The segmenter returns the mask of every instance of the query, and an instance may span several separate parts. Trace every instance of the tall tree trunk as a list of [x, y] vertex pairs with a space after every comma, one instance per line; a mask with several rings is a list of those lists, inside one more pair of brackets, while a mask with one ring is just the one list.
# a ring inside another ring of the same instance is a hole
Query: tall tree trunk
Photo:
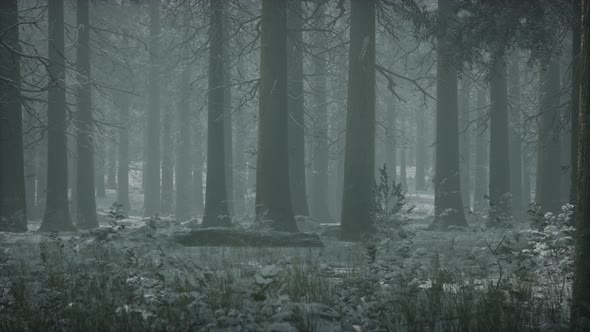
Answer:
[[21, 100], [19, 83], [21, 79], [20, 72], [20, 57], [15, 51], [19, 51], [18, 14], [17, 0], [5, 0], [0, 5], [0, 30], [3, 34], [2, 39], [3, 45], [0, 46], [0, 91], [0, 148], [0, 231], [23, 232], [27, 230], [27, 218], [24, 165], [24, 150], [23, 141]]
[[582, 0], [582, 6], [581, 43], [582, 47], [580, 61], [579, 113], [578, 157], [577, 180], [578, 178], [576, 210], [576, 231], [575, 264], [573, 290], [573, 298], [571, 312], [571, 331], [588, 331], [590, 327], [590, 50], [589, 46], [590, 40], [590, 0]]
[[224, 101], [225, 91], [224, 86], [224, 73], [223, 34], [223, 17], [225, 0], [210, 0], [210, 6], [211, 10], [210, 25], [209, 72], [208, 113], [207, 160], [205, 211], [202, 224], [206, 226], [230, 226], [231, 220], [228, 209], [228, 202], [226, 180], [225, 146]]
[[459, 123], [460, 137], [460, 153], [461, 191], [464, 208], [467, 212], [471, 210], [471, 168], [470, 129], [469, 127], [471, 118], [470, 99], [471, 88], [469, 78], [463, 76], [462, 84]]
[[193, 198], [194, 204], [192, 204], [193, 210], [193, 215], [199, 215], [203, 213], [204, 206], [203, 187], [203, 152], [202, 150], [203, 146], [202, 139], [203, 141], [203, 136], [201, 132], [202, 127], [200, 121], [200, 117], [198, 113], [194, 121], [193, 128], [194, 139], [192, 147], [193, 151], [192, 169], [193, 189]]
[[522, 154], [521, 135], [519, 129], [521, 122], [520, 110], [519, 108], [521, 91], [520, 84], [520, 68], [518, 56], [518, 52], [516, 51], [512, 55], [510, 70], [510, 95], [512, 102], [510, 110], [510, 176], [513, 212], [515, 216], [523, 216], [523, 212], [527, 209], [523, 202], [522, 159]]
[[488, 219], [488, 226], [496, 227], [510, 220], [512, 212], [511, 209], [510, 186], [510, 166], [508, 116], [507, 91], [507, 81], [506, 64], [505, 59], [501, 58], [496, 60], [492, 73], [490, 84], [490, 128], [489, 187], [490, 209]]
[[304, 111], [304, 99], [303, 56], [302, 11], [302, 0], [289, 0], [288, 3], [288, 76], [288, 109], [289, 113], [288, 126], [289, 175], [289, 179], [293, 212], [296, 215], [309, 215], [307, 196], [305, 165]]
[[540, 108], [540, 126], [537, 156], [537, 174], [536, 201], [540, 206], [542, 210], [557, 213], [561, 212], [560, 193], [560, 176], [561, 172], [559, 130], [560, 119], [558, 110], [560, 99], [560, 68], [558, 59], [553, 59], [546, 69], [545, 67], [541, 72], [543, 85], [542, 98]]
[[581, 11], [581, 1], [577, 0], [573, 0], [573, 11], [574, 21], [572, 29], [572, 76], [572, 86], [571, 109], [571, 160], [570, 164], [571, 170], [570, 199], [569, 198], [571, 204], [575, 204], [577, 201], [577, 184], [578, 178], [577, 174], [578, 164], [578, 124], [580, 108], [580, 101], [579, 97], [580, 93], [580, 65], [581, 35], [581, 22], [582, 18]]
[[223, 12], [223, 41], [222, 45], [223, 63], [223, 72], [224, 98], [223, 113], [224, 135], [224, 157], [225, 171], [226, 193], [227, 204], [230, 217], [235, 215], [234, 206], [235, 199], [234, 194], [234, 179], [233, 156], [233, 138], [232, 115], [233, 111], [232, 102], [232, 95], [231, 78], [232, 76], [230, 63], [231, 59], [230, 53], [232, 49], [230, 42], [230, 27], [231, 19], [228, 14], [228, 8]]
[[397, 173], [397, 124], [396, 126], [397, 121], [396, 116], [395, 102], [392, 97], [388, 103], [387, 112], [387, 138], [386, 136], [387, 143], [387, 164], [386, 162], [389, 177], [396, 183], [398, 178]]
[[488, 174], [489, 140], [489, 131], [485, 122], [487, 117], [487, 110], [484, 108], [486, 104], [486, 95], [484, 89], [479, 89], [477, 92], [478, 121], [476, 139], [475, 173], [474, 196], [474, 211], [480, 212], [488, 207]]
[[144, 161], [145, 165], [144, 182], [145, 187], [144, 192], [144, 216], [150, 216], [160, 213], [160, 160], [161, 156], [160, 151], [160, 90], [159, 85], [160, 77], [159, 56], [160, 22], [160, 0], [150, 0], [149, 6], [150, 10], [150, 22], [149, 63], [148, 104], [146, 143], [146, 157]]
[[[408, 190], [407, 179], [407, 157], [406, 159], [407, 153], [406, 144], [405, 144], [400, 147], [399, 151], [400, 155], [400, 176], [399, 182], [401, 183], [403, 192], [407, 192]], [[401, 131], [402, 137], [405, 137], [405, 131]], [[402, 120], [402, 127], [405, 125]]]
[[375, 158], [375, 51], [375, 0], [351, 0], [351, 18], [349, 59], [348, 102], [345, 150], [343, 194], [340, 236], [342, 240], [360, 240], [362, 235], [373, 231], [374, 188]]
[[119, 137], [117, 177], [117, 202], [121, 204], [123, 211], [127, 212], [127, 213], [131, 211], [129, 196], [129, 136], [130, 126], [129, 119], [130, 97], [127, 93], [119, 92], [118, 95], [119, 121], [119, 130], [118, 137]]
[[[312, 177], [313, 189], [311, 198], [312, 206], [312, 214], [315, 219], [322, 222], [331, 222], [332, 218], [329, 212], [328, 192], [329, 186], [328, 168], [329, 164], [328, 125], [327, 88], [327, 63], [323, 56], [325, 52], [315, 55], [312, 63], [313, 73], [312, 86], [313, 90], [314, 126]], [[325, 50], [326, 41], [323, 31], [315, 31], [312, 37], [315, 51], [319, 53]], [[314, 20], [318, 29], [322, 27], [322, 18], [325, 10], [325, 6], [316, 11], [317, 18]]]
[[162, 145], [161, 182], [161, 213], [168, 215], [174, 211], [174, 148], [172, 134], [172, 113], [169, 107], [165, 112], [163, 118]]
[[47, 173], [46, 206], [43, 220], [39, 231], [71, 231], [75, 229], [70, 218], [68, 196], [68, 162], [66, 142], [66, 132], [67, 128], [66, 117], [65, 65], [64, 52], [64, 15], [63, 0], [56, 0], [48, 3], [48, 66], [47, 66], [50, 84], [48, 91], [48, 133], [47, 156]]
[[449, 37], [452, 33], [452, 25], [454, 20], [453, 5], [454, 0], [438, 0], [440, 26], [438, 40], [437, 65], [437, 109], [435, 173], [435, 217], [433, 226], [446, 230], [450, 226], [467, 226], [460, 190], [459, 139], [457, 93], [457, 68], [455, 64], [454, 54], [456, 51]]
[[416, 118], [416, 153], [415, 164], [416, 162], [415, 181], [416, 191], [425, 191], [426, 189], [425, 175], [426, 163], [427, 156], [426, 155], [426, 126], [425, 111], [424, 107], [419, 107], [415, 114]]
[[287, 97], [287, 0], [262, 0], [262, 9], [260, 67], [258, 146], [257, 156], [256, 197], [255, 205], [257, 218], [270, 220], [275, 229], [286, 231], [297, 231], [291, 204], [288, 167], [288, 137], [287, 130], [288, 124]]
[[192, 162], [190, 133], [191, 129], [190, 120], [190, 68], [187, 62], [182, 72], [179, 81], [180, 100], [177, 110], [177, 123], [178, 129], [176, 155], [176, 170], [175, 174], [176, 192], [176, 216], [179, 221], [184, 221], [189, 219], [192, 213], [191, 208], [193, 201], [192, 185], [193, 181], [191, 169]]
[[76, 175], [77, 197], [76, 201], [77, 205], [77, 227], [81, 229], [97, 228], [99, 226], [96, 211], [95, 189], [94, 178], [94, 131], [92, 110], [91, 91], [90, 55], [89, 36], [90, 29], [89, 14], [89, 0], [77, 0], [77, 19], [78, 33], [77, 56], [77, 63], [79, 87], [77, 93], [77, 102], [78, 106], [77, 119], [77, 148]]

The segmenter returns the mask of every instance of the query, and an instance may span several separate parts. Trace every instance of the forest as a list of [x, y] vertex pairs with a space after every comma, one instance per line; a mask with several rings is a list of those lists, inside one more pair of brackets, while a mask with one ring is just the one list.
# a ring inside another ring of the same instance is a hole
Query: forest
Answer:
[[0, 0], [0, 331], [432, 331], [590, 331], [590, 0]]

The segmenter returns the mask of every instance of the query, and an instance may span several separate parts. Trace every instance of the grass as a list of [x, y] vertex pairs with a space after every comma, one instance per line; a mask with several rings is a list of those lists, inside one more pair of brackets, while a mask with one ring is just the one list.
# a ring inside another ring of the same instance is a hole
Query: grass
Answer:
[[0, 331], [37, 330], [89, 331], [202, 330], [257, 331], [271, 328], [275, 324], [286, 324], [302, 331], [327, 331], [358, 326], [367, 331], [535, 331], [548, 326], [567, 326], [570, 281], [566, 278], [540, 277], [538, 269], [528, 267], [529, 258], [518, 256], [525, 244], [509, 242], [510, 236], [500, 232], [476, 231], [472, 232], [418, 232], [406, 251], [400, 251], [403, 240], [385, 244], [378, 242], [371, 245], [330, 242], [322, 249], [292, 248], [186, 248], [161, 242], [154, 238], [131, 242], [121, 237], [99, 242], [84, 236], [57, 237], [30, 233], [15, 241], [2, 243], [0, 251]]

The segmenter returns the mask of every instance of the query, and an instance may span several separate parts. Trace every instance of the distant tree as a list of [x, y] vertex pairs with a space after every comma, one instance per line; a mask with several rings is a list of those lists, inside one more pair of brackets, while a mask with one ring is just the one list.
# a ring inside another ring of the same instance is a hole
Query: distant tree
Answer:
[[581, 52], [580, 63], [579, 111], [578, 156], [578, 179], [576, 209], [576, 232], [575, 265], [573, 289], [573, 298], [571, 312], [571, 331], [590, 331], [590, 46], [590, 0], [582, 0], [581, 11], [582, 15], [581, 34]]
[[[119, 111], [118, 149], [117, 176], [117, 200], [122, 206], [123, 210], [128, 213], [131, 209], [129, 197], [129, 145], [130, 137], [129, 133], [130, 129], [130, 114], [131, 99], [129, 94], [125, 92], [116, 92], [117, 99], [116, 103], [118, 107]], [[131, 89], [131, 81], [130, 76], [134, 73], [130, 72], [123, 76], [122, 83], [122, 88], [128, 91]], [[128, 32], [124, 30], [125, 34], [122, 39], [122, 49], [126, 51], [129, 47], [129, 41], [127, 36]]]
[[374, 198], [375, 168], [375, 128], [376, 124], [375, 111], [375, 0], [351, 0], [351, 16], [349, 62], [348, 99], [345, 150], [343, 192], [340, 236], [342, 240], [359, 240], [363, 235], [373, 231], [373, 214], [375, 206]]
[[507, 70], [504, 56], [498, 56], [494, 63], [490, 79], [490, 145], [489, 168], [489, 205], [490, 209], [488, 219], [488, 226], [498, 226], [502, 223], [510, 220], [512, 213], [511, 209], [509, 147], [508, 110]]
[[553, 58], [548, 63], [544, 64], [541, 72], [542, 92], [539, 113], [540, 120], [537, 150], [537, 176], [535, 202], [540, 205], [542, 211], [550, 211], [556, 213], [561, 212], [560, 191], [560, 176], [561, 172], [559, 128], [560, 124], [559, 109], [560, 95], [561, 91], [560, 86], [560, 68], [558, 59]]
[[509, 73], [510, 79], [510, 87], [509, 92], [511, 101], [510, 106], [510, 114], [509, 118], [510, 128], [510, 191], [512, 195], [512, 208], [515, 216], [522, 216], [523, 212], [528, 208], [528, 204], [523, 203], [523, 179], [522, 154], [521, 133], [519, 129], [521, 122], [521, 111], [519, 106], [521, 97], [520, 68], [520, 61], [518, 57], [519, 53], [515, 50], [511, 57]]
[[288, 0], [288, 42], [288, 109], [289, 113], [288, 124], [289, 179], [291, 190], [291, 197], [294, 215], [309, 215], [309, 211], [307, 197], [307, 189], [305, 173], [305, 145], [304, 134], [305, 130], [304, 119], [304, 96], [303, 49], [302, 4], [302, 0]]
[[183, 221], [188, 219], [192, 215], [191, 206], [193, 203], [193, 195], [192, 190], [193, 176], [191, 170], [192, 159], [191, 148], [191, 137], [190, 133], [191, 129], [190, 112], [190, 77], [191, 73], [189, 65], [185, 64], [180, 76], [179, 83], [180, 98], [177, 109], [177, 123], [178, 129], [176, 155], [176, 170], [175, 174], [176, 192], [176, 216], [178, 220]]
[[228, 1], [225, 9], [223, 15], [222, 31], [223, 35], [222, 51], [223, 57], [223, 83], [224, 101], [223, 105], [224, 141], [224, 159], [226, 191], [226, 196], [228, 211], [230, 217], [235, 214], [234, 177], [233, 154], [233, 136], [232, 115], [233, 111], [232, 100], [232, 62], [231, 35], [234, 31], [230, 31], [231, 27], [232, 18], [229, 14], [231, 10], [229, 4], [232, 3]]
[[426, 153], [426, 128], [425, 107], [419, 107], [415, 113], [416, 127], [416, 150], [415, 161], [416, 165], [415, 180], [416, 191], [425, 191], [426, 189], [425, 173], [427, 156]]
[[435, 176], [434, 180], [435, 190], [435, 218], [432, 226], [446, 230], [450, 226], [467, 226], [463, 208], [460, 188], [459, 143], [457, 87], [457, 65], [454, 56], [455, 50], [451, 40], [455, 27], [455, 0], [438, 0], [439, 15], [438, 20], [439, 27], [437, 33], [438, 44], [437, 61], [437, 90], [436, 137]]
[[149, 48], [148, 106], [145, 156], [144, 191], [144, 215], [149, 216], [160, 213], [160, 160], [161, 156], [160, 151], [160, 90], [159, 83], [160, 79], [159, 54], [160, 24], [160, 0], [150, 0], [149, 4], [150, 16], [150, 22], [149, 29], [150, 33]]
[[260, 63], [258, 144], [257, 154], [256, 179], [256, 198], [255, 207], [257, 218], [271, 221], [274, 228], [278, 230], [296, 232], [298, 228], [294, 220], [291, 202], [288, 165], [288, 129], [287, 62], [287, 0], [262, 0], [261, 38]]
[[161, 213], [165, 214], [169, 214], [173, 212], [174, 200], [174, 148], [172, 134], [172, 113], [171, 108], [167, 108], [164, 113], [162, 120], [162, 148], [161, 171], [161, 194], [160, 198], [161, 204]]
[[77, 168], [76, 173], [77, 197], [76, 201], [77, 205], [77, 227], [81, 229], [97, 228], [99, 226], [96, 214], [96, 208], [94, 178], [94, 141], [93, 136], [94, 128], [92, 111], [91, 90], [90, 55], [89, 34], [90, 30], [89, 11], [89, 0], [77, 0], [77, 16], [78, 38], [76, 62], [77, 60], [78, 79], [77, 104], [78, 108], [77, 117], [77, 160], [76, 164]]
[[486, 97], [485, 89], [478, 89], [477, 94], [477, 122], [476, 139], [474, 181], [474, 211], [480, 212], [488, 207], [488, 176], [489, 140], [489, 132], [486, 118], [487, 120]]
[[387, 162], [386, 162], [388, 174], [395, 183], [398, 179], [397, 172], [397, 127], [397, 122], [395, 102], [392, 97], [391, 99], [388, 99], [387, 110], [387, 145], [388, 147], [386, 153]]
[[230, 226], [231, 218], [229, 214], [226, 181], [225, 155], [224, 112], [225, 101], [224, 90], [224, 68], [223, 39], [225, 35], [223, 31], [223, 16], [226, 0], [210, 0], [210, 21], [209, 40], [208, 107], [207, 164], [205, 210], [202, 223], [206, 226]]
[[20, 84], [21, 79], [20, 72], [18, 9], [17, 0], [0, 1], [0, 28], [2, 44], [0, 48], [0, 231], [17, 232], [23, 232], [27, 230], [27, 219], [25, 185], [22, 119]]
[[328, 195], [329, 183], [328, 171], [329, 161], [328, 122], [327, 79], [327, 61], [325, 57], [327, 40], [322, 30], [323, 18], [326, 7], [319, 3], [315, 13], [314, 20], [316, 27], [319, 31], [314, 31], [311, 36], [314, 49], [319, 54], [314, 54], [312, 62], [313, 71], [311, 80], [313, 113], [314, 123], [313, 128], [312, 173], [312, 185], [311, 198], [312, 216], [317, 220], [325, 222], [330, 222], [332, 218], [329, 213]]
[[39, 231], [71, 231], [75, 229], [70, 218], [68, 195], [68, 160], [66, 142], [66, 131], [67, 127], [66, 118], [65, 62], [64, 54], [64, 13], [63, 0], [48, 1], [48, 62], [47, 69], [50, 82], [48, 92], [47, 121], [47, 135], [48, 139], [47, 150], [47, 174], [46, 207], [43, 219]]
[[459, 115], [459, 128], [460, 134], [459, 139], [460, 159], [461, 185], [462, 203], [463, 201], [465, 211], [469, 212], [471, 208], [471, 158], [470, 137], [471, 103], [470, 99], [471, 93], [471, 83], [468, 77], [462, 77], [462, 89], [460, 90]]

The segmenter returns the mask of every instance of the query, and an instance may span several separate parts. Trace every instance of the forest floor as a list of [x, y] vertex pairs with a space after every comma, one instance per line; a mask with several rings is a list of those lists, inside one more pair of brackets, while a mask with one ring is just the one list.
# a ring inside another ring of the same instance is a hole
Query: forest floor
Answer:
[[[567, 328], [571, 261], [565, 259], [563, 248], [569, 248], [567, 230], [555, 228], [535, 233], [531, 231], [529, 222], [518, 222], [510, 229], [486, 230], [479, 216], [469, 214], [469, 229], [443, 232], [426, 230], [432, 219], [433, 199], [431, 195], [411, 195], [406, 198], [412, 211], [403, 215], [404, 225], [382, 230], [384, 236], [360, 243], [341, 242], [329, 230], [335, 226], [298, 218], [301, 229], [319, 234], [323, 247], [199, 247], [185, 246], [173, 241], [175, 233], [190, 231], [170, 217], [150, 218], [133, 217], [117, 221], [109, 220], [107, 212], [115, 194], [109, 191], [106, 198], [98, 200], [101, 229], [60, 235], [36, 233], [34, 223], [25, 234], [0, 233], [0, 330], [188, 330], [221, 331], [448, 331], [489, 331], [558, 330]], [[136, 204], [142, 198], [132, 197]]]

